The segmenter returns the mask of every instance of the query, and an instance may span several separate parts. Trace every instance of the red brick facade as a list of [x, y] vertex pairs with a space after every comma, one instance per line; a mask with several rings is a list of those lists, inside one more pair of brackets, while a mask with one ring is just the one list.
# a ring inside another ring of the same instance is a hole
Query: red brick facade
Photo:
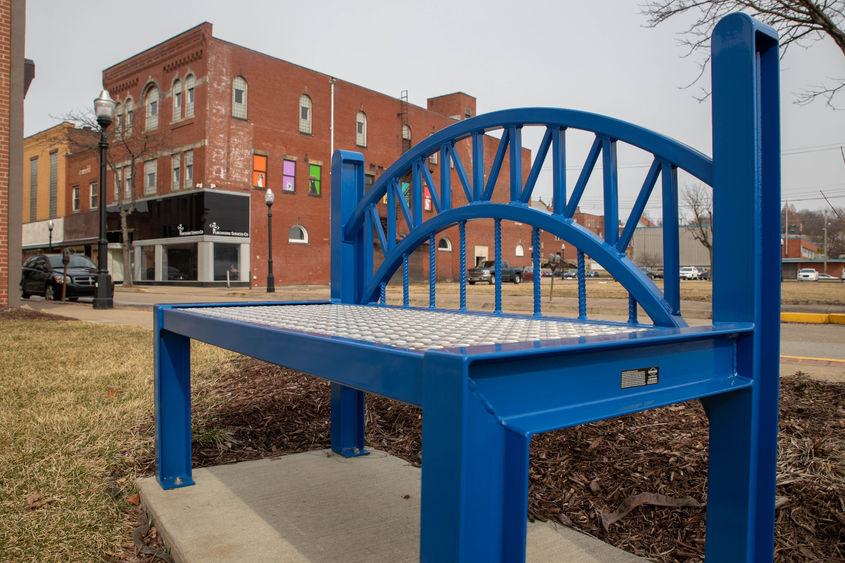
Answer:
[[11, 102], [10, 95], [11, 81], [12, 21], [11, 0], [0, 0], [0, 307], [7, 307], [10, 302], [10, 267], [18, 267], [18, 264], [10, 264], [10, 220], [9, 192], [10, 136], [10, 120]]

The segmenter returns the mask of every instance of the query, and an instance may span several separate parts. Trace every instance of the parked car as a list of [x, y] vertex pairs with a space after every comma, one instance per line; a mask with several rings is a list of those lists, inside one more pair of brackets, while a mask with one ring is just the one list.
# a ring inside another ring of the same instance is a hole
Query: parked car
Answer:
[[576, 279], [577, 277], [577, 270], [575, 269], [570, 269], [562, 272], [561, 277], [564, 279]]
[[815, 269], [811, 268], [803, 268], [798, 271], [797, 278], [798, 281], [817, 281], [819, 278], [819, 273]]
[[597, 271], [593, 270], [590, 270], [586, 272], [586, 277], [593, 278], [597, 278], [599, 277], [599, 273]]
[[697, 267], [690, 266], [680, 267], [680, 279], [691, 280], [695, 280], [700, 279], [700, 273]]
[[647, 266], [640, 266], [641, 271], [648, 277], [651, 279], [653, 279], [657, 278], [657, 276], [652, 268], [651, 268]]
[[[20, 285], [22, 298], [27, 299], [32, 295], [41, 295], [48, 299], [57, 300], [61, 299], [63, 284], [65, 280], [62, 254], [39, 254], [27, 258], [22, 267], [22, 273]], [[67, 267], [66, 290], [65, 296], [72, 301], [80, 297], [93, 297], [95, 293], [97, 266], [87, 257], [83, 255], [70, 255]]]
[[845, 268], [843, 268], [840, 275], [842, 281], [845, 282]]
[[[495, 283], [495, 260], [485, 260], [476, 267], [468, 269], [468, 274], [467, 278], [470, 285], [480, 282], [485, 282], [491, 284]], [[503, 260], [500, 265], [501, 279], [502, 282], [512, 282], [519, 285], [523, 278], [523, 267], [511, 267], [508, 262]]]
[[837, 278], [833, 276], [822, 272], [818, 274], [818, 280], [836, 280]]
[[711, 278], [711, 272], [709, 268], [698, 268], [699, 272], [699, 278], [703, 280], [710, 280]]

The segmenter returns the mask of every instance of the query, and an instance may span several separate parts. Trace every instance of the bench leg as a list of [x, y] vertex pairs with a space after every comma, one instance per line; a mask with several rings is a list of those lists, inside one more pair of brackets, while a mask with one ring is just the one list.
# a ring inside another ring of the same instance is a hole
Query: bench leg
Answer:
[[352, 457], [370, 454], [365, 449], [364, 437], [365, 421], [365, 399], [364, 392], [335, 383], [331, 383], [331, 450], [345, 457]]
[[422, 488], [420, 561], [524, 561], [527, 515], [529, 436], [518, 434], [504, 427], [481, 398], [469, 390], [466, 377], [459, 370], [451, 373], [445, 370], [426, 369], [424, 379]]
[[756, 418], [756, 410], [753, 406], [754, 389], [747, 389], [703, 400], [710, 422], [710, 438], [708, 472], [706, 551], [706, 561], [771, 561], [774, 529], [774, 483], [776, 439], [770, 429], [762, 428]]
[[156, 477], [163, 489], [167, 489], [195, 484], [192, 479], [190, 391], [190, 343], [189, 338], [157, 328], [155, 343], [155, 375], [154, 379], [156, 438]]

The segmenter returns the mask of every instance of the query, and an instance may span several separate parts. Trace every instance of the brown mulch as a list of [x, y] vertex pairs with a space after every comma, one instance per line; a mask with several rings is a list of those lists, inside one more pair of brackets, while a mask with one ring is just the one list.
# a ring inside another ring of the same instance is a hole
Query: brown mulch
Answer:
[[[655, 561], [695, 561], [703, 559], [705, 528], [707, 423], [699, 402], [690, 402], [540, 435], [531, 442], [529, 518], [557, 522], [579, 529], [627, 551]], [[845, 561], [845, 384], [813, 381], [799, 374], [782, 379], [775, 548], [777, 561]], [[219, 399], [213, 407], [195, 405], [194, 467], [201, 467], [329, 447], [329, 385], [320, 379], [248, 358], [236, 358], [221, 369], [219, 382], [209, 395]], [[419, 466], [421, 449], [421, 409], [368, 394], [366, 443]]]

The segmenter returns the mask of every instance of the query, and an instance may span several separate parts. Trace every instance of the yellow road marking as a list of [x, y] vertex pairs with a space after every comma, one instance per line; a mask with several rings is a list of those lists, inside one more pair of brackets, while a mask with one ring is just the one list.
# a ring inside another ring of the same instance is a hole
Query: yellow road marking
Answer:
[[822, 358], [812, 357], [806, 357], [786, 355], [781, 355], [781, 358], [789, 359], [806, 360], [824, 361], [831, 362], [841, 363], [845, 363], [845, 359]]

